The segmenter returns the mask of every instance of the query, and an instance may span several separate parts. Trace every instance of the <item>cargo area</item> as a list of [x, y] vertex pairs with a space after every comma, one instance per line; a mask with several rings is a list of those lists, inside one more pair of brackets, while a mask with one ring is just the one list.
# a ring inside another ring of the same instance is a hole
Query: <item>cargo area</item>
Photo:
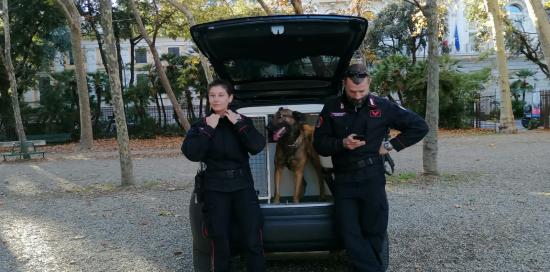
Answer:
[[[256, 189], [262, 204], [271, 204], [272, 199], [275, 190], [274, 177], [275, 168], [274, 161], [277, 143], [272, 140], [266, 127], [271, 121], [273, 115], [279, 107], [264, 107], [262, 108], [250, 108], [239, 111], [252, 119], [255, 126], [258, 130], [266, 139], [267, 144], [265, 149], [250, 158], [250, 163]], [[308, 162], [304, 171], [305, 189], [304, 196], [301, 200], [301, 204], [326, 204], [326, 202], [332, 202], [329, 189], [326, 182], [322, 182], [325, 187], [326, 197], [324, 201], [320, 201], [319, 196], [319, 184], [317, 175], [312, 165]], [[297, 205], [292, 202], [292, 197], [294, 190], [295, 183], [293, 174], [286, 166], [283, 171], [281, 185], [281, 200], [279, 205]], [[287, 106], [286, 108], [299, 111], [305, 114], [307, 124], [314, 126], [322, 105], [300, 105], [298, 106]], [[325, 157], [321, 157], [323, 167], [330, 167], [330, 158]]]

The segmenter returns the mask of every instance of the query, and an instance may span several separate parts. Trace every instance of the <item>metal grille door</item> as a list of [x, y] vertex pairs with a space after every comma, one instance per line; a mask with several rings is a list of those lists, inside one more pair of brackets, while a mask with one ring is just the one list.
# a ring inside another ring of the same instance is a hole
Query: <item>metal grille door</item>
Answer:
[[[267, 148], [264, 148], [261, 152], [255, 155], [251, 156], [249, 161], [251, 168], [255, 186], [255, 188], [259, 193], [259, 198], [264, 199], [269, 199], [269, 182], [267, 166]], [[265, 138], [266, 116], [256, 116], [251, 118], [255, 127]]]

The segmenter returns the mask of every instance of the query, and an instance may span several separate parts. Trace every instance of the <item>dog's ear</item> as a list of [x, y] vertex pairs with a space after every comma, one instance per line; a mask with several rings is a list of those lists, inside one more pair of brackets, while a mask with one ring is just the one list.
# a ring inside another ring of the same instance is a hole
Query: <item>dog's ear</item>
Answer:
[[279, 111], [281, 111], [285, 108], [282, 107], [281, 106], [278, 110]]
[[293, 111], [292, 113], [293, 117], [296, 121], [296, 122], [300, 123], [305, 121], [305, 115], [302, 113], [298, 111]]

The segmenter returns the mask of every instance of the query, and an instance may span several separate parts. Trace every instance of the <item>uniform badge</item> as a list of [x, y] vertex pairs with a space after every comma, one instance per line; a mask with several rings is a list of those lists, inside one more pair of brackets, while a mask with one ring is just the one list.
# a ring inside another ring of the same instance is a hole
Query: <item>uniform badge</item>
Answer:
[[323, 119], [322, 116], [319, 116], [319, 117], [316, 122], [316, 128], [317, 128], [321, 127], [323, 123]]
[[344, 105], [341, 101], [340, 106], [340, 107], [343, 111], [344, 108]]
[[368, 111], [370, 112], [370, 117], [373, 117], [377, 118], [381, 117], [381, 111], [382, 110], [376, 109]]
[[332, 117], [342, 117], [346, 115], [346, 112], [331, 112], [330, 115]]

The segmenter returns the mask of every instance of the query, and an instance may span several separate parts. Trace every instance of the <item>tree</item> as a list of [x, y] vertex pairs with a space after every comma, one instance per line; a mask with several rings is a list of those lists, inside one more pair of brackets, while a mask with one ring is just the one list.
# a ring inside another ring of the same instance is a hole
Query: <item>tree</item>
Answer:
[[525, 103], [525, 96], [526, 92], [532, 92], [534, 88], [534, 86], [530, 84], [527, 80], [528, 78], [532, 77], [536, 74], [535, 72], [528, 69], [521, 69], [514, 74], [516, 78], [517, 79], [510, 84], [510, 88], [512, 93], [512, 96], [516, 99], [514, 100], [519, 100], [519, 96], [521, 95], [523, 103], [524, 101]]
[[57, 0], [57, 3], [62, 7], [71, 31], [71, 36], [72, 54], [75, 60], [75, 67], [76, 79], [78, 91], [80, 118], [80, 150], [88, 150], [92, 148], [93, 144], [93, 135], [88, 88], [87, 81], [86, 66], [84, 62], [84, 57], [81, 46], [82, 34], [81, 36], [80, 15], [73, 0]]
[[[165, 0], [167, 1], [172, 5], [183, 13], [188, 21], [189, 27], [196, 25], [196, 21], [195, 18], [189, 8], [185, 4], [178, 2], [174, 0]], [[203, 54], [199, 52], [200, 62], [203, 68], [204, 73], [208, 83], [212, 82], [213, 81], [213, 77], [206, 58]]]
[[[505, 45], [508, 49], [510, 54], [517, 55], [523, 55], [530, 61], [539, 66], [541, 72], [550, 78], [550, 71], [547, 65], [544, 61], [542, 46], [539, 39], [535, 33], [528, 32], [523, 29], [523, 25], [512, 22], [508, 16], [501, 16], [501, 20], [503, 24], [503, 28], [505, 33]], [[467, 17], [471, 22], [475, 22], [477, 27], [477, 32], [474, 44], [477, 50], [484, 50], [483, 45], [485, 45], [491, 40], [492, 24], [489, 19], [486, 6], [484, 1], [470, 0], [464, 0], [466, 5]], [[492, 50], [492, 46], [487, 46], [489, 50]]]
[[173, 92], [172, 88], [169, 82], [165, 72], [163, 69], [159, 55], [155, 47], [153, 41], [149, 37], [146, 31], [142, 21], [139, 13], [133, 0], [129, 0], [130, 6], [133, 12], [141, 34], [149, 46], [149, 47], [154, 59], [155, 66], [159, 75], [162, 85], [168, 96], [173, 106], [174, 111], [176, 114], [179, 122], [186, 132], [190, 129], [190, 125], [188, 121], [185, 117], [177, 99]]
[[393, 91], [397, 92], [400, 103], [406, 107], [406, 104], [403, 93], [407, 87], [407, 83], [409, 80], [409, 76], [408, 72], [414, 64], [408, 57], [400, 54], [392, 55], [383, 58], [375, 67], [375, 69], [372, 74], [373, 81], [372, 82], [373, 88], [379, 91], [380, 95], [390, 95]]
[[428, 30], [428, 55], [427, 64], [428, 74], [427, 95], [426, 114], [425, 118], [430, 129], [424, 140], [423, 149], [423, 166], [424, 174], [430, 176], [439, 176], [437, 161], [438, 147], [439, 106], [439, 73], [438, 50], [438, 23], [437, 0], [427, 0], [426, 6], [424, 7], [423, 12], [427, 18]]
[[367, 35], [367, 48], [381, 58], [400, 53], [409, 55], [412, 59], [412, 64], [416, 63], [417, 52], [420, 48], [425, 47], [427, 43], [426, 39], [427, 33], [426, 25], [420, 21], [420, 17], [416, 15], [420, 12], [418, 6], [405, 2], [399, 2], [397, 3], [392, 3], [384, 7], [370, 25]]
[[504, 40], [501, 11], [497, 0], [486, 0], [487, 10], [489, 14], [495, 45], [497, 66], [499, 74], [499, 87], [501, 91], [500, 116], [500, 131], [504, 133], [516, 133], [517, 131], [513, 115], [512, 108], [510, 90], [508, 75], [508, 71], [506, 55], [504, 45]]
[[11, 55], [11, 47], [10, 28], [9, 9], [8, 0], [3, 0], [2, 11], [3, 11], [4, 31], [4, 40], [5, 40], [3, 52], [2, 61], [8, 74], [10, 83], [11, 95], [12, 104], [18, 138], [21, 143], [21, 147], [25, 147], [22, 143], [26, 141], [26, 136], [23, 125], [20, 108], [19, 102], [17, 81]]
[[546, 60], [546, 64], [549, 65], [550, 63], [550, 23], [548, 19], [548, 16], [540, 0], [526, 0], [525, 3], [531, 18], [533, 19], [538, 35], [544, 55], [544, 59]]
[[107, 58], [108, 72], [113, 102], [113, 107], [117, 129], [117, 140], [118, 144], [121, 169], [121, 184], [124, 186], [133, 185], [134, 183], [133, 166], [129, 146], [129, 141], [126, 118], [124, 110], [124, 106], [122, 96], [121, 83], [118, 75], [119, 73], [119, 66], [114, 38], [112, 19], [112, 4], [111, 0], [101, 0], [101, 25], [103, 30], [106, 53]]

